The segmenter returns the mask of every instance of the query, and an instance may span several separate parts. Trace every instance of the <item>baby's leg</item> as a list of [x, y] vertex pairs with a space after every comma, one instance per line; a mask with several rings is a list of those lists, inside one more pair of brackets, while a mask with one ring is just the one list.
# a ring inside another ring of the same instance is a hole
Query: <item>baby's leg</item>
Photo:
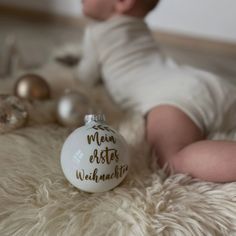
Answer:
[[159, 163], [162, 167], [166, 163], [168, 163], [171, 169], [176, 173], [186, 173], [198, 178], [208, 181], [221, 182], [236, 181], [236, 142], [222, 141], [214, 141], [206, 140], [201, 131], [192, 121], [187, 115], [177, 108], [167, 105], [163, 105], [155, 108], [148, 114], [147, 121], [147, 139], [154, 148], [159, 159]]

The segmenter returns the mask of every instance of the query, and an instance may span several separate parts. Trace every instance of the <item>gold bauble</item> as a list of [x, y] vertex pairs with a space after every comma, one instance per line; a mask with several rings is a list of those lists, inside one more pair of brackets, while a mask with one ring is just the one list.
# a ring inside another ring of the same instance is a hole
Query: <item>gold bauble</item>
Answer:
[[14, 91], [15, 95], [21, 98], [32, 100], [42, 100], [49, 99], [50, 97], [50, 88], [48, 84], [41, 76], [34, 74], [25, 74], [18, 79], [15, 85]]
[[9, 95], [0, 95], [0, 134], [1, 134], [12, 131], [13, 130], [21, 127], [25, 125], [28, 119], [28, 112], [25, 105], [21, 99], [15, 96]]

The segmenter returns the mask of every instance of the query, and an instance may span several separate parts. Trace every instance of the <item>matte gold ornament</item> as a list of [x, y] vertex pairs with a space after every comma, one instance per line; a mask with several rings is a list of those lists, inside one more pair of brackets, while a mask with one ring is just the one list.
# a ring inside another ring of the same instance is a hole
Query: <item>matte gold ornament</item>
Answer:
[[32, 100], [42, 100], [49, 99], [50, 97], [50, 88], [48, 84], [41, 76], [34, 74], [25, 74], [18, 79], [15, 85], [14, 91], [15, 95], [21, 98]]
[[26, 124], [28, 117], [28, 113], [24, 104], [18, 97], [9, 95], [0, 95], [0, 134], [6, 133], [23, 126]]
[[79, 126], [83, 123], [84, 117], [88, 113], [91, 108], [90, 106], [91, 106], [89, 99], [84, 95], [79, 92], [75, 91], [66, 91], [64, 95], [58, 100], [57, 107], [57, 118], [59, 123], [65, 126], [71, 127], [75, 127]]

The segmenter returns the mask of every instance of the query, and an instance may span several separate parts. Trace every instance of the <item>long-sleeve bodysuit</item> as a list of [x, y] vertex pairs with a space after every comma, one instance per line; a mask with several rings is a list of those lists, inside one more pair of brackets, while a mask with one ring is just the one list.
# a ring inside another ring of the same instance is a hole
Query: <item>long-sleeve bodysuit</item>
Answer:
[[215, 75], [201, 70], [186, 66], [179, 66], [175, 64], [170, 65], [159, 49], [155, 40], [145, 22], [141, 19], [124, 16], [116, 16], [105, 22], [96, 22], [87, 27], [84, 38], [83, 53], [82, 59], [78, 69], [78, 78], [91, 85], [96, 83], [101, 78], [102, 78], [108, 91], [116, 102], [125, 108], [131, 108], [145, 114], [158, 105], [171, 105], [177, 107], [190, 117], [203, 132], [208, 132], [219, 129], [224, 123], [226, 115], [228, 130], [235, 126], [236, 114], [236, 91], [235, 87], [222, 80]]

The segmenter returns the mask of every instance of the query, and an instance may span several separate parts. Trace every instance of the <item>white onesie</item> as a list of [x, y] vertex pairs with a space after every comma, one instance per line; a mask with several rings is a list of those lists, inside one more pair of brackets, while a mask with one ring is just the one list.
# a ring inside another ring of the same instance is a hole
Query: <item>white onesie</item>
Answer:
[[141, 112], [145, 115], [149, 111], [156, 106], [166, 104], [175, 106], [187, 114], [204, 133], [219, 129], [226, 126], [224, 122], [227, 115], [227, 129], [231, 129], [236, 126], [236, 88], [212, 74], [204, 71], [185, 66], [170, 65], [157, 47], [157, 44], [146, 24], [142, 19], [124, 16], [116, 16], [105, 22], [95, 22], [87, 27], [85, 34], [82, 59], [79, 66], [78, 77], [82, 80], [91, 85], [96, 83], [102, 77], [109, 92], [115, 101], [124, 108], [131, 108]]

